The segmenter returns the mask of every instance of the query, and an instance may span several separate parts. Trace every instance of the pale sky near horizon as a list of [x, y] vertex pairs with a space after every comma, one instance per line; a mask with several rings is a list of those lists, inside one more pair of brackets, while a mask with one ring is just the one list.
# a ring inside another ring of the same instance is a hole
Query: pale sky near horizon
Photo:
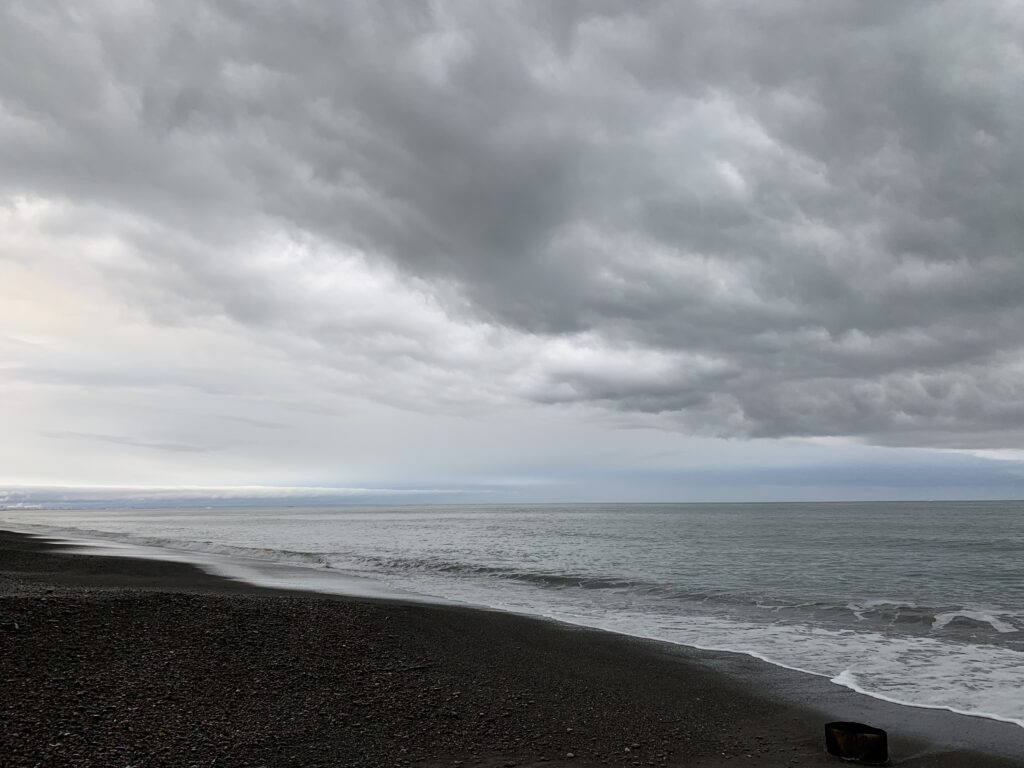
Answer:
[[460, 2], [293, 2], [98, 0], [44, 3], [10, 0], [0, 5], [0, 482], [0, 503], [80, 497], [160, 498], [182, 496], [498, 501], [1023, 498], [1024, 473], [1024, 5], [1007, 2]]

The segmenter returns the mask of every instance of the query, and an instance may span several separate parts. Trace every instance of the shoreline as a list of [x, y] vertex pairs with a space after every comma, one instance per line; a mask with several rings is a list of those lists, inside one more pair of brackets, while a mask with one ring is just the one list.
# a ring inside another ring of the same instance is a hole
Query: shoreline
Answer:
[[[270, 589], [222, 579], [183, 563], [61, 552], [57, 542], [0, 532], [0, 587], [9, 615], [25, 615], [25, 630], [3, 631], [2, 677], [24, 688], [8, 709], [0, 751], [5, 765], [110, 764], [112, 756], [99, 731], [66, 755], [46, 740], [77, 721], [80, 702], [114, 695], [60, 648], [70, 635], [83, 640], [78, 656], [102, 657], [108, 678], [121, 681], [120, 692], [145, 685], [133, 658], [163, 659], [165, 672], [194, 686], [204, 678], [192, 667], [165, 663], [184, 654], [205, 670], [216, 656], [215, 672], [261, 705], [267, 732], [225, 752], [224, 739], [205, 741], [194, 762], [181, 762], [181, 732], [167, 735], [169, 757], [163, 762], [124, 734], [117, 710], [185, 721], [213, 713], [237, 739], [245, 730], [223, 703], [205, 698], [133, 696], [129, 704], [112, 699], [106, 735], [145, 764], [225, 765], [451, 765], [456, 759], [467, 765], [724, 765], [739, 760], [758, 765], [837, 765], [824, 752], [820, 737], [824, 722], [835, 719], [861, 720], [888, 729], [894, 765], [1024, 765], [1024, 730], [1015, 724], [891, 703], [742, 654], [708, 651], [483, 608]], [[292, 756], [275, 761], [269, 742], [282, 732], [302, 731]], [[256, 686], [241, 673], [280, 669], [288, 671], [271, 686]], [[155, 631], [171, 617], [186, 639], [168, 638]], [[201, 629], [221, 620], [223, 612], [236, 620], [219, 625], [213, 645]], [[77, 677], [75, 685], [34, 686], [53, 677]], [[101, 653], [103, 642], [121, 647], [122, 655], [112, 660]], [[282, 625], [288, 627], [288, 654], [277, 646]], [[343, 751], [363, 748], [357, 759], [341, 759]], [[324, 629], [336, 643], [308, 637]], [[320, 670], [311, 686], [305, 677], [311, 667]], [[290, 712], [306, 713], [306, 729]], [[48, 630], [37, 637], [33, 625]]]
[[393, 589], [370, 577], [342, 574], [334, 570], [272, 561], [252, 560], [244, 556], [213, 554], [202, 549], [180, 549], [169, 545], [136, 543], [87, 535], [69, 536], [61, 528], [40, 526], [38, 530], [10, 527], [0, 522], [0, 530], [51, 541], [78, 554], [160, 560], [183, 563], [196, 567], [211, 576], [245, 583], [260, 588], [334, 596], [346, 599], [366, 599], [390, 602], [436, 605], [475, 610], [501, 612], [536, 620], [549, 621], [574, 627], [619, 635], [635, 640], [663, 643], [669, 646], [714, 654], [737, 654], [800, 675], [818, 679], [881, 702], [917, 710], [928, 710], [1012, 725], [1024, 729], [1024, 721], [985, 712], [966, 711], [939, 705], [929, 705], [890, 697], [863, 689], [854, 684], [836, 681], [836, 676], [816, 672], [775, 660], [755, 651], [687, 643], [590, 624], [566, 618], [478, 603], [470, 603], [424, 594]]

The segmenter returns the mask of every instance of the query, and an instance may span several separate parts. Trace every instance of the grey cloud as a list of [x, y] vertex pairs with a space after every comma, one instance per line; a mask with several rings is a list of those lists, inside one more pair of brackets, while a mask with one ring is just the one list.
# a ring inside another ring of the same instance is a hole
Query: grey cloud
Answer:
[[[41, 433], [46, 437], [63, 440], [67, 439], [93, 441], [138, 448], [162, 451], [192, 453], [205, 453], [214, 451], [219, 449], [208, 445], [200, 445], [170, 441], [142, 439], [132, 436], [123, 436], [60, 430]], [[222, 445], [220, 449], [227, 447]]]
[[[1024, 430], [1021, 381], [1024, 274], [1021, 19], [1000, 3], [678, 3], [518, 4], [494, 8], [471, 3], [249, 3], [141, 3], [130, 13], [95, 3], [71, 6], [7, 3], [0, 29], [0, 192], [49, 196], [123, 211], [135, 218], [120, 230], [136, 247], [136, 262], [103, 266], [109, 276], [162, 323], [226, 317], [301, 356], [315, 356], [357, 381], [386, 347], [353, 350], [354, 321], [315, 301], [288, 271], [262, 272], [246, 249], [266, 229], [358, 251], [438, 301], [455, 319], [550, 341], [586, 334], [613, 355], [639, 348], [675, 361], [644, 377], [548, 362], [524, 395], [543, 403], [581, 403], [660, 417], [678, 429], [752, 437], [854, 435], [884, 444], [1001, 447], [1017, 445]], [[383, 368], [417, 377], [454, 367], [445, 340], [407, 322], [373, 317], [359, 333], [389, 339]], [[521, 395], [485, 362], [471, 372], [482, 384]], [[438, 401], [466, 399], [459, 389], [437, 395]]]
[[233, 422], [268, 430], [281, 430], [287, 428], [284, 424], [277, 422], [240, 416], [221, 414], [216, 414], [217, 419]]

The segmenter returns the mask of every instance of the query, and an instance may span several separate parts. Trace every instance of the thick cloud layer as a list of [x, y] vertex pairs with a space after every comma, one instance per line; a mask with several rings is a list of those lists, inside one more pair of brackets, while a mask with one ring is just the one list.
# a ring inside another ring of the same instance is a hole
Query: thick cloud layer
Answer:
[[[1024, 437], [1024, 142], [1024, 12], [1014, 2], [508, 3], [161, 2], [138, 0], [45, 3], [11, 0], [0, 8], [0, 191], [5, 234], [0, 257], [27, 273], [80, 271], [103, 295], [160, 326], [223, 334], [306, 371], [316, 387], [413, 409], [471, 412], [528, 403], [579, 408], [615, 422], [729, 437], [847, 436], [890, 445], [1011, 448]], [[181, 376], [193, 387], [223, 388], [222, 371], [162, 361], [139, 368], [115, 359], [60, 360], [19, 347], [15, 376], [24, 381], [100, 381]], [[253, 374], [251, 386], [269, 396], [282, 382]], [[162, 441], [179, 452], [197, 449], [191, 442]]]

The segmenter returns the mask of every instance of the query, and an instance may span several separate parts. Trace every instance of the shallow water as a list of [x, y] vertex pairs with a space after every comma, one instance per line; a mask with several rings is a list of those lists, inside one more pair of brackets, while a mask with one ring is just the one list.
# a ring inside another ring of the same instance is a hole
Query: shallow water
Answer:
[[0, 511], [0, 520], [12, 526], [184, 551], [206, 568], [263, 583], [363, 594], [412, 593], [500, 608], [699, 647], [745, 652], [784, 666], [819, 674], [880, 698], [1024, 722], [1024, 502], [942, 503], [489, 506], [301, 509], [269, 508], [217, 509]]

